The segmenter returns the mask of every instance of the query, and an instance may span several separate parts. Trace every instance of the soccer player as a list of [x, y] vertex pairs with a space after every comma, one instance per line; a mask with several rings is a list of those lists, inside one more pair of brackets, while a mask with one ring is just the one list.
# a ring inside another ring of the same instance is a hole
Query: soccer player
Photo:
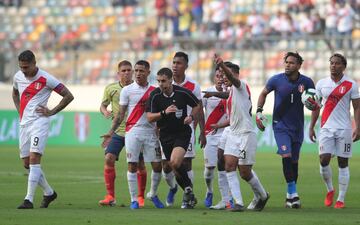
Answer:
[[285, 207], [290, 208], [300, 208], [301, 206], [299, 196], [297, 192], [298, 164], [300, 149], [303, 141], [304, 117], [304, 106], [301, 100], [301, 95], [303, 91], [314, 87], [313, 81], [308, 77], [299, 73], [303, 60], [301, 56], [296, 52], [287, 52], [284, 58], [285, 72], [272, 76], [267, 82], [265, 87], [260, 94], [258, 99], [257, 108], [256, 121], [258, 128], [262, 131], [264, 131], [266, 118], [262, 113], [267, 96], [271, 91], [275, 91], [275, 97], [273, 113], [273, 126], [274, 134], [278, 149], [277, 153], [282, 157], [283, 174], [287, 183], [287, 192], [286, 196]]
[[[213, 188], [214, 170], [218, 162], [218, 147], [221, 136], [224, 130], [224, 127], [228, 125], [228, 116], [226, 113], [226, 100], [213, 96], [205, 99], [205, 95], [202, 100], [205, 111], [205, 125], [206, 145], [204, 149], [204, 157], [205, 163], [204, 174], [205, 182], [207, 189], [206, 196], [204, 202], [205, 207], [209, 207], [212, 205], [213, 193]], [[223, 92], [223, 76], [222, 72], [219, 67], [216, 67], [213, 82], [214, 82], [214, 86], [208, 88], [204, 93]], [[222, 168], [219, 168], [219, 188], [221, 189], [224, 184], [220, 184]], [[224, 174], [226, 172], [223, 170]]]
[[[176, 52], [173, 58], [172, 64], [173, 78], [173, 84], [187, 89], [191, 91], [197, 98], [201, 100], [201, 91], [200, 87], [196, 82], [185, 75], [185, 72], [188, 66], [188, 55], [183, 52]], [[190, 178], [193, 182], [194, 176], [192, 168], [192, 160], [195, 156], [195, 131], [196, 129], [195, 124], [199, 124], [200, 128], [200, 134], [199, 139], [200, 145], [203, 149], [206, 143], [206, 140], [204, 132], [205, 123], [203, 110], [199, 110], [199, 117], [194, 118], [197, 119], [191, 123], [192, 133], [191, 140], [185, 155], [184, 163]], [[170, 188], [167, 198], [166, 202], [167, 206], [173, 205], [175, 196], [177, 189], [173, 173], [170, 166], [168, 165], [166, 159], [163, 162], [163, 167], [164, 177], [166, 181]], [[190, 114], [191, 107], [188, 107], [188, 114]], [[202, 102], [199, 103], [202, 105]]]
[[[188, 174], [185, 164], [183, 164], [184, 157], [188, 149], [192, 132], [190, 125], [194, 120], [194, 118], [199, 116], [199, 111], [202, 110], [200, 102], [189, 90], [172, 84], [173, 72], [168, 68], [161, 68], [157, 74], [157, 79], [159, 86], [152, 92], [147, 104], [147, 118], [149, 122], [157, 122], [157, 126], [160, 131], [160, 140], [162, 151], [165, 156], [167, 163], [175, 173], [177, 182], [184, 191], [182, 208], [192, 209], [196, 203], [196, 199], [193, 192], [193, 184]], [[189, 115], [188, 113], [188, 106], [193, 107]]]
[[[99, 205], [109, 206], [113, 206], [116, 204], [115, 195], [115, 180], [116, 176], [115, 163], [118, 159], [120, 153], [125, 144], [125, 121], [123, 121], [110, 139], [104, 139], [102, 146], [105, 150], [104, 178], [107, 194], [104, 199], [99, 201]], [[111, 118], [119, 112], [119, 98], [122, 88], [132, 83], [133, 82], [132, 77], [133, 74], [132, 65], [129, 61], [123, 60], [118, 65], [118, 74], [119, 81], [108, 85], [105, 89], [102, 102], [100, 107], [100, 111], [104, 116], [106, 118]], [[137, 170], [138, 188], [139, 192], [138, 197], [139, 206], [144, 206], [144, 195], [146, 184], [146, 178], [147, 174], [143, 159], [139, 161], [138, 172]], [[110, 103], [112, 111], [107, 110]]]
[[236, 170], [239, 169], [241, 178], [249, 184], [254, 193], [254, 198], [248, 208], [252, 210], [261, 211], [265, 206], [270, 196], [265, 190], [256, 174], [252, 168], [255, 162], [256, 147], [256, 135], [252, 121], [252, 117], [251, 112], [252, 108], [250, 90], [245, 81], [239, 79], [237, 75], [232, 73], [232, 72], [223, 62], [222, 58], [215, 54], [214, 57], [214, 61], [216, 65], [221, 67], [225, 74], [224, 80], [224, 84], [230, 88], [230, 93], [227, 101], [228, 113], [230, 116], [230, 130], [226, 138], [224, 153], [226, 175], [227, 177], [232, 196], [234, 199], [234, 207], [230, 209], [231, 211], [240, 212], [244, 210], [244, 205], [239, 182]]
[[[39, 208], [47, 208], [51, 202], [57, 198], [57, 194], [48, 183], [41, 168], [41, 158], [44, 153], [46, 143], [50, 124], [49, 117], [56, 114], [66, 107], [74, 98], [71, 92], [53, 76], [45, 71], [37, 67], [35, 56], [31, 50], [24, 50], [18, 57], [18, 61], [20, 70], [14, 75], [12, 97], [20, 118], [20, 130], [19, 139], [20, 157], [22, 158], [24, 167], [30, 170], [28, 177], [27, 193], [22, 204], [18, 206], [18, 209], [32, 209], [35, 192], [38, 185], [43, 189], [44, 196]], [[47, 102], [53, 90], [64, 98], [52, 109], [47, 108]]]
[[[335, 53], [330, 58], [330, 77], [319, 80], [316, 85], [316, 90], [319, 97], [323, 98], [324, 106], [321, 119], [319, 138], [320, 173], [325, 183], [327, 190], [327, 194], [324, 201], [325, 206], [329, 207], [332, 206], [335, 193], [332, 181], [332, 171], [330, 165], [331, 156], [337, 156], [339, 176], [338, 174], [339, 191], [337, 200], [334, 207], [340, 209], [345, 207], [345, 197], [349, 183], [350, 175], [348, 163], [349, 159], [352, 155], [352, 143], [360, 139], [360, 97], [357, 83], [344, 74], [347, 64], [346, 58], [342, 54]], [[314, 127], [321, 111], [319, 109], [312, 112], [309, 136], [314, 143], [316, 138]], [[354, 109], [355, 128], [352, 132], [352, 125], [350, 113], [350, 103], [351, 101]]]
[[151, 162], [152, 167], [151, 182], [151, 188], [147, 196], [154, 204], [158, 208], [164, 208], [164, 206], [157, 196], [157, 191], [161, 178], [161, 155], [158, 140], [154, 123], [149, 123], [146, 118], [145, 110], [146, 102], [150, 94], [155, 88], [155, 87], [149, 84], [148, 77], [150, 74], [150, 64], [144, 60], [140, 60], [134, 65], [135, 82], [123, 88], [120, 94], [120, 109], [113, 121], [112, 127], [106, 137], [106, 138], [110, 138], [123, 120], [125, 116], [125, 112], [128, 112], [125, 130], [125, 143], [128, 165], [128, 171], [127, 176], [131, 200], [130, 209], [139, 209], [139, 203], [137, 199], [137, 177], [136, 173], [138, 166], [140, 152], [143, 152], [144, 162]]

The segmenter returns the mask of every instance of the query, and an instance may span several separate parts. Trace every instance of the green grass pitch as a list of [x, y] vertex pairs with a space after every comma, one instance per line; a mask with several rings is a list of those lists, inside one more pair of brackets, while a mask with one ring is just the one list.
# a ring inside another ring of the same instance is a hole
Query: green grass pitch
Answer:
[[[205, 185], [203, 179], [203, 156], [201, 150], [197, 151], [197, 157], [194, 161], [195, 181], [195, 193], [199, 202], [194, 210], [184, 210], [180, 209], [182, 193], [178, 192], [175, 206], [164, 209], [155, 209], [150, 201], [146, 200], [144, 209], [134, 210], [129, 209], [129, 195], [127, 187], [125, 155], [122, 151], [120, 160], [117, 164], [117, 174], [116, 185], [117, 207], [98, 207], [97, 202], [105, 195], [105, 190], [102, 173], [103, 169], [103, 152], [101, 148], [89, 147], [60, 147], [48, 146], [43, 157], [42, 167], [49, 182], [59, 194], [58, 199], [50, 205], [49, 209], [39, 209], [42, 193], [39, 187], [36, 193], [33, 210], [17, 210], [16, 208], [22, 201], [26, 192], [27, 178], [18, 155], [17, 147], [11, 146], [0, 146], [0, 225], [60, 225], [103, 224], [107, 225], [134, 224], [143, 225], [147, 224], [162, 225], [213, 224], [233, 225], [244, 224], [287, 224], [291, 225], [302, 224], [322, 224], [326, 225], [335, 224], [360, 224], [360, 154], [355, 154], [350, 162], [351, 179], [346, 199], [346, 208], [341, 210], [323, 207], [323, 200], [326, 190], [319, 174], [318, 156], [314, 153], [305, 153], [301, 154], [298, 188], [302, 203], [302, 208], [297, 210], [283, 208], [286, 188], [281, 169], [281, 159], [273, 152], [258, 152], [257, 157], [257, 162], [254, 168], [271, 197], [264, 211], [235, 213], [224, 211], [214, 211], [207, 209], [203, 206], [203, 199], [205, 195]], [[244, 201], [247, 205], [253, 197], [247, 182], [241, 181], [241, 187]], [[168, 189], [163, 179], [159, 189], [159, 196], [164, 202]], [[332, 161], [335, 188], [337, 188], [337, 174], [336, 162]], [[220, 199], [216, 179], [214, 183], [215, 194], [214, 204]], [[150, 173], [148, 173], [148, 190], [150, 182]]]

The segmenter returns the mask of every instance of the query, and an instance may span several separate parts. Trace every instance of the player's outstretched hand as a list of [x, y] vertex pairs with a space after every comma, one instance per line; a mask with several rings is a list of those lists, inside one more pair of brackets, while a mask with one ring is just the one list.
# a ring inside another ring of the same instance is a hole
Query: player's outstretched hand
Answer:
[[309, 137], [311, 141], [315, 143], [316, 141], [316, 137], [317, 139], [316, 134], [314, 128], [309, 128]]
[[265, 124], [267, 120], [267, 119], [261, 112], [257, 112], [256, 115], [256, 123], [259, 130], [264, 131], [265, 129]]
[[36, 112], [42, 115], [43, 116], [48, 117], [52, 115], [51, 113], [51, 109], [50, 111], [47, 107], [40, 105], [36, 108]]
[[353, 132], [352, 139], [353, 137], [353, 142], [355, 142], [359, 140], [360, 138], [360, 129], [358, 128], [356, 128]]
[[215, 52], [214, 57], [214, 63], [217, 65], [221, 65], [219, 64], [223, 63], [223, 59], [217, 54]]
[[177, 111], [177, 109], [176, 105], [173, 104], [171, 105], [165, 109], [165, 114], [168, 115], [168, 114], [173, 113]]
[[213, 92], [203, 91], [201, 92], [204, 93], [203, 98], [208, 98], [213, 97]]
[[105, 134], [99, 137], [104, 139], [103, 140], [103, 141], [101, 145], [102, 148], [106, 148], [109, 144], [111, 140], [111, 135], [107, 133], [108, 134]]

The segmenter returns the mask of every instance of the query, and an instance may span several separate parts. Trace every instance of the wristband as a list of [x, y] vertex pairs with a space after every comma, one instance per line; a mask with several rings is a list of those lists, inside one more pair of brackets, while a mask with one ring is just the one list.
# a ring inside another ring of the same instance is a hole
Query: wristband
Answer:
[[256, 113], [260, 112], [261, 114], [263, 112], [263, 108], [262, 107], [258, 107]]

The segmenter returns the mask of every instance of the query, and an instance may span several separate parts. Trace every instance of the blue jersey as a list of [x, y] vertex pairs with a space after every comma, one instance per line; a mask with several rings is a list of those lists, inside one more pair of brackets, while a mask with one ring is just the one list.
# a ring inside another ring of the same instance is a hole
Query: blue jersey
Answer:
[[301, 136], [303, 135], [304, 123], [304, 106], [301, 100], [301, 95], [303, 91], [309, 88], [314, 88], [314, 82], [308, 77], [301, 74], [300, 75], [297, 81], [290, 81], [285, 73], [281, 73], [276, 75], [275, 75], [269, 79], [266, 85], [266, 89], [270, 92], [275, 90], [275, 97], [273, 113], [273, 127], [274, 131], [291, 131], [296, 133]]

